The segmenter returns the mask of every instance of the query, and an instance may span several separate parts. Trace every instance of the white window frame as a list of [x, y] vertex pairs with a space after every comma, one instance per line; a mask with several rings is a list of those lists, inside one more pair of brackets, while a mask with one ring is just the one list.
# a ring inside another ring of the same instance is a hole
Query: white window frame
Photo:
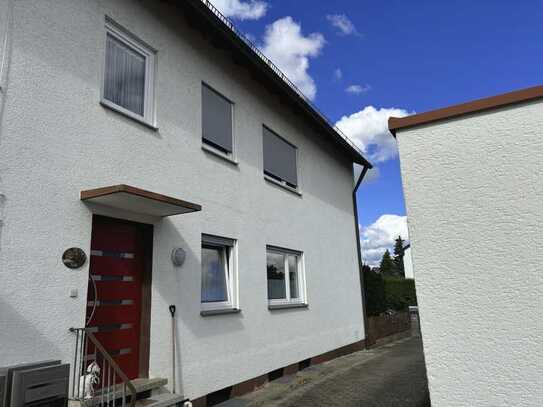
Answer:
[[201, 138], [202, 142], [202, 149], [215, 155], [225, 159], [233, 163], [234, 164], [238, 164], [237, 155], [236, 141], [235, 128], [235, 103], [229, 98], [215, 88], [203, 80], [201, 83], [202, 88], [206, 87], [229, 102], [231, 106], [231, 123], [232, 127], [231, 131], [232, 137], [232, 152], [229, 153], [221, 150], [215, 147], [205, 140], [203, 136], [203, 111], [204, 107], [203, 100], [203, 96], [201, 99], [201, 120], [202, 134]]
[[[110, 18], [106, 17], [104, 41], [104, 47], [103, 70], [101, 88], [101, 104], [109, 108], [149, 126], [156, 129], [156, 110], [155, 91], [156, 59], [157, 51], [124, 28]], [[107, 38], [109, 34], [119, 41], [145, 57], [144, 113], [143, 116], [135, 113], [105, 98], [106, 58]]]
[[[202, 234], [201, 242], [201, 246], [210, 246], [224, 249], [224, 256], [228, 258], [228, 262], [223, 257], [223, 263], [228, 267], [224, 269], [225, 275], [227, 294], [227, 300], [220, 302], [203, 302], [200, 294], [201, 311], [205, 312], [214, 311], [218, 311], [235, 310], [239, 309], [238, 280], [238, 269], [237, 240], [206, 234]], [[201, 284], [202, 272], [200, 267], [200, 282]], [[228, 257], [226, 254], [228, 251]]]
[[[307, 294], [306, 281], [305, 268], [304, 253], [299, 251], [282, 248], [276, 246], [266, 245], [266, 256], [268, 252], [284, 255], [285, 282], [285, 299], [272, 299], [268, 298], [268, 304], [270, 307], [293, 306], [298, 306], [307, 305]], [[297, 259], [298, 293], [298, 298], [290, 298], [290, 270], [288, 266], [288, 255], [294, 255]], [[266, 277], [266, 282], [267, 281], [267, 274]]]

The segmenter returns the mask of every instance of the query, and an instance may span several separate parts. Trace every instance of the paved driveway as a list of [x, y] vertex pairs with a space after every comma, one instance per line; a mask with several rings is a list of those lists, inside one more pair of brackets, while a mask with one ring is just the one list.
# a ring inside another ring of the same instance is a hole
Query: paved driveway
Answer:
[[379, 348], [355, 353], [323, 364], [311, 367], [292, 376], [284, 377], [272, 382], [257, 392], [220, 404], [221, 407], [314, 407], [318, 406], [335, 407], [430, 407], [424, 361], [421, 340], [417, 335]]

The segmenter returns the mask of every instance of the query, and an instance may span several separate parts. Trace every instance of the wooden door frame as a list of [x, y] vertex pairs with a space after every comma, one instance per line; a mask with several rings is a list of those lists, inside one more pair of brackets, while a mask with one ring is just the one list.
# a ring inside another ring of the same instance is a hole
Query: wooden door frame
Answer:
[[152, 275], [153, 253], [153, 248], [154, 226], [151, 224], [136, 222], [104, 215], [93, 214], [92, 221], [93, 225], [96, 218], [101, 218], [113, 223], [124, 224], [129, 224], [138, 228], [143, 234], [144, 264], [142, 279], [141, 314], [140, 325], [139, 357], [138, 376], [141, 378], [149, 378], [150, 345], [151, 309]]

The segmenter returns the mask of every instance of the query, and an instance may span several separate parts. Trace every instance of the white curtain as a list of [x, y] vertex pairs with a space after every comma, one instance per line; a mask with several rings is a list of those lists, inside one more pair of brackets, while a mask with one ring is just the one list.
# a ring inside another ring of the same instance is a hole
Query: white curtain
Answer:
[[107, 36], [104, 98], [132, 112], [144, 116], [145, 71], [146, 62], [145, 57], [111, 35]]

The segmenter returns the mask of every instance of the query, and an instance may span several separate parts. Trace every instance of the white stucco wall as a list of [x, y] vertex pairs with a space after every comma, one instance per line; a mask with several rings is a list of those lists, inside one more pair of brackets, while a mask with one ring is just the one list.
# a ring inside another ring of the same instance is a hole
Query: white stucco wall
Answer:
[[[71, 362], [74, 342], [67, 328], [84, 324], [88, 266], [74, 272], [61, 265], [62, 251], [77, 245], [89, 252], [93, 212], [150, 223], [155, 225], [151, 329], [151, 376], [170, 377], [170, 320], [168, 304], [178, 305], [178, 388], [192, 399], [280, 367], [364, 339], [353, 214], [351, 162], [316, 134], [273, 95], [259, 85], [223, 51], [212, 48], [174, 8], [155, 1], [16, 0], [9, 90], [1, 126], [0, 175], [6, 196], [0, 258], [0, 365], [58, 357]], [[104, 18], [107, 14], [158, 50], [157, 97], [158, 131], [154, 131], [99, 105], [104, 46]], [[240, 314], [200, 317], [200, 254], [201, 232], [239, 239]], [[202, 204], [202, 212], [160, 220], [86, 205], [79, 201], [80, 190], [123, 183]], [[273, 311], [267, 309], [265, 254], [266, 243], [304, 251], [309, 308]], [[235, 129], [239, 167], [201, 151], [201, 84], [203, 79], [235, 102]], [[266, 182], [262, 173], [262, 122], [267, 124], [299, 147], [302, 198]], [[174, 245], [187, 249], [187, 261], [181, 270], [174, 269], [168, 257]], [[79, 298], [68, 298], [71, 287], [79, 289]]]
[[543, 276], [541, 264], [543, 260], [543, 181], [543, 102], [537, 101], [457, 118], [398, 132], [402, 176], [406, 202], [423, 341], [433, 407], [471, 407], [543, 406], [543, 345], [543, 326], [541, 312], [543, 305]]

